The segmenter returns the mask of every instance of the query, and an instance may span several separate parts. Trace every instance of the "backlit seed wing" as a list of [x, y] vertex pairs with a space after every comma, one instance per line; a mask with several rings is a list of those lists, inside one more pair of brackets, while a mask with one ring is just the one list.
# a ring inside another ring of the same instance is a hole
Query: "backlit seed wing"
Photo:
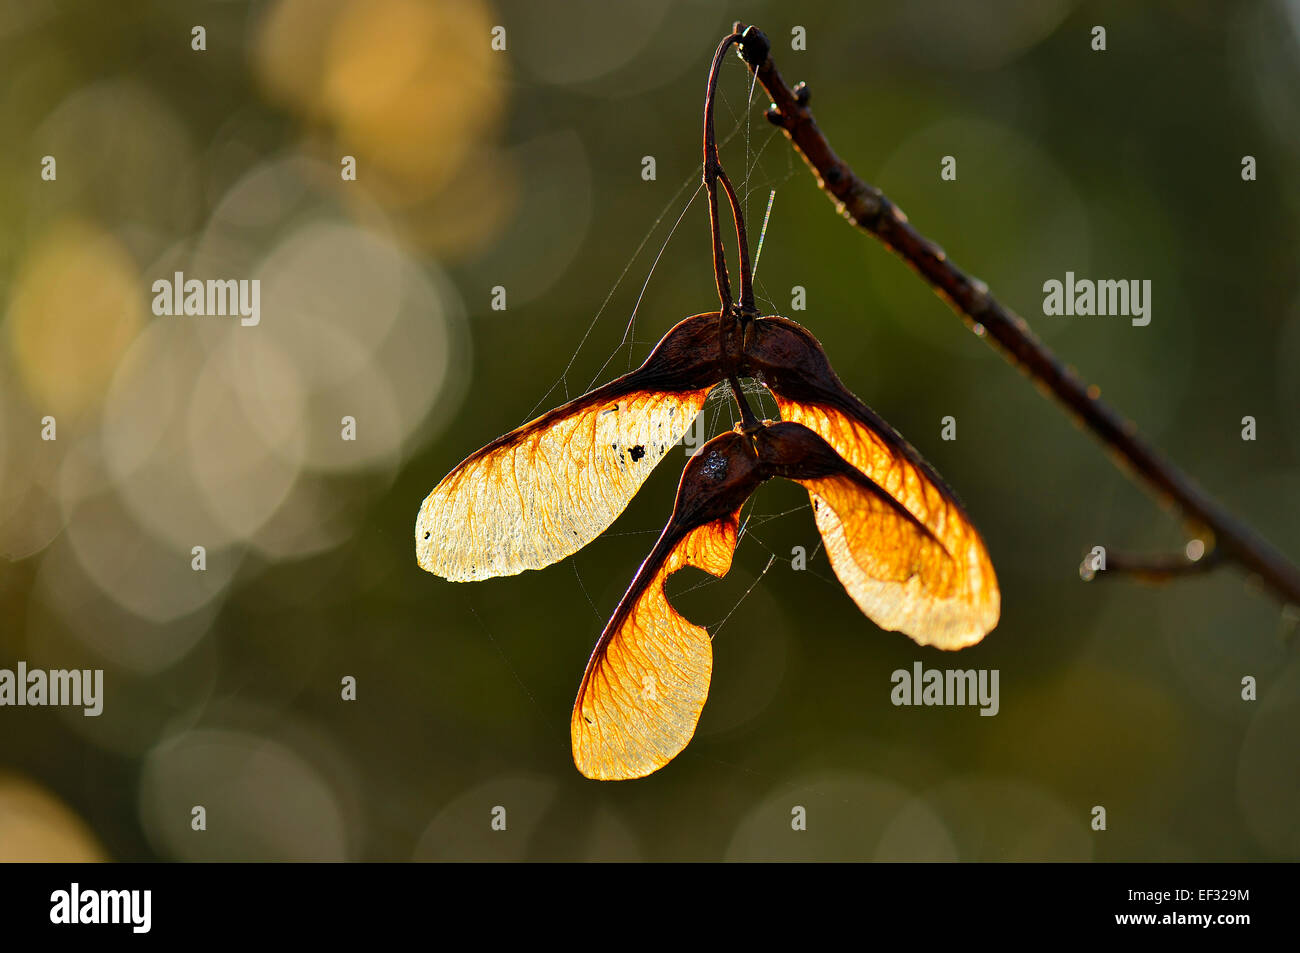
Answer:
[[914, 582], [894, 579], [883, 556], [871, 552], [873, 546], [889, 546], [888, 534], [877, 539], [878, 530], [854, 516], [845, 494], [826, 487], [825, 506], [818, 507], [818, 524], [831, 552], [844, 554], [831, 562], [840, 579], [865, 613], [882, 627], [905, 632], [917, 642], [952, 650], [978, 641], [998, 623], [1000, 596], [993, 566], [983, 541], [955, 496], [929, 464], [897, 432], [853, 395], [833, 372], [817, 340], [801, 326], [782, 318], [766, 318], [757, 322], [751, 372], [764, 381], [776, 399], [782, 419], [803, 424], [827, 442], [839, 456], [900, 504], [931, 532], [951, 558], [952, 570], [941, 570], [927, 559]]
[[843, 475], [801, 482], [810, 493], [817, 523], [833, 570], [862, 612], [883, 629], [904, 632], [920, 644], [952, 650], [976, 643], [998, 623], [999, 595], [991, 565], [982, 546], [966, 548], [954, 556], [931, 533], [884, 494], [865, 491], [861, 483]]
[[686, 746], [693, 735], [710, 687], [713, 648], [707, 630], [690, 622], [673, 609], [664, 592], [666, 578], [689, 564], [721, 578], [729, 569], [736, 539], [738, 513], [696, 528], [670, 548], [655, 547], [601, 637], [585, 673], [570, 721], [574, 762], [584, 776], [602, 781], [644, 777], [666, 764]]
[[619, 516], [666, 452], [684, 436], [705, 401], [707, 389], [672, 394], [641, 391], [620, 394], [612, 387], [608, 395], [596, 393], [558, 409], [517, 430], [460, 465], [424, 501], [416, 527], [420, 567], [453, 581], [470, 581], [542, 568], [573, 554], [605, 530]]
[[422, 503], [415, 527], [417, 561], [423, 569], [453, 581], [470, 581], [543, 568], [579, 550], [614, 522], [663, 456], [687, 433], [717, 378], [717, 316], [708, 314], [686, 319], [670, 331], [640, 368], [520, 427], [473, 454], [447, 475]]
[[737, 539], [738, 516], [743, 503], [764, 478], [742, 436], [728, 432], [707, 443], [685, 468], [671, 520], [630, 586], [601, 635], [587, 665], [571, 717], [571, 736], [574, 761], [581, 773], [592, 779], [615, 780], [643, 777], [663, 766], [686, 746], [693, 734], [708, 693], [712, 664], [711, 642], [707, 631], [676, 612], [665, 595], [664, 584], [670, 575], [689, 564], [721, 578], [729, 570]]
[[[904, 632], [919, 643], [954, 650], [977, 642], [997, 625], [1000, 612], [1000, 594], [993, 566], [983, 540], [956, 499], [928, 465], [899, 438], [897, 444], [870, 422], [874, 414], [861, 415], [829, 405], [790, 402], [776, 396], [782, 419], [801, 423], [824, 439], [845, 461], [899, 503], [932, 534], [938, 548], [917, 543], [914, 534], [899, 534], [900, 521], [879, 519], [877, 503], [853, 502], [862, 495], [845, 477], [808, 487], [817, 507], [817, 521], [837, 576], [865, 614], [883, 628]], [[913, 575], [897, 575], [901, 567], [909, 567]]]

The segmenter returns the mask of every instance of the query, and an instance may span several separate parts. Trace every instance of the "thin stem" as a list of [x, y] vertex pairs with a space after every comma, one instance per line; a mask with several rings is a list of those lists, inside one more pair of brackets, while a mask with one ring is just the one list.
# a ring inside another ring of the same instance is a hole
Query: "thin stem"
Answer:
[[740, 276], [740, 304], [743, 311], [755, 312], [752, 273], [749, 257], [745, 220], [735, 191], [724, 170], [719, 165], [718, 177], [727, 195], [732, 212], [737, 236]]
[[740, 38], [734, 33], [722, 39], [715, 53], [708, 78], [704, 108], [703, 157], [703, 181], [707, 193], [714, 258], [715, 278], [720, 301], [720, 309], [724, 314], [730, 310], [732, 302], [726, 259], [721, 236], [717, 197], [717, 181], [720, 168], [714, 123], [714, 106], [719, 68], [725, 51]]
[[742, 428], [747, 433], [754, 433], [761, 428], [761, 423], [752, 410], [738, 380], [735, 375], [729, 375], [728, 380], [741, 413]]
[[714, 120], [714, 108], [718, 78], [723, 57], [731, 45], [740, 41], [742, 35], [737, 31], [723, 38], [715, 53], [709, 74], [704, 107], [703, 160], [703, 178], [708, 198], [716, 282], [723, 314], [728, 312], [733, 303], [718, 211], [717, 186], [720, 181], [727, 196], [736, 230], [740, 273], [740, 306], [747, 311], [755, 310], [744, 216], [735, 191], [721, 164], [716, 139]]
[[772, 100], [767, 117], [783, 131], [818, 179], [818, 185], [852, 224], [875, 237], [912, 267], [974, 330], [1009, 361], [1056, 398], [1073, 417], [1103, 443], [1121, 468], [1140, 477], [1162, 502], [1176, 506], [1191, 524], [1207, 529], [1224, 553], [1255, 573], [1283, 601], [1300, 605], [1300, 570], [1249, 526], [1235, 517], [1139, 435], [1134, 425], [1098, 398], [1096, 389], [1092, 389], [1038, 340], [1022, 318], [996, 300], [985, 285], [951, 263], [942, 249], [911, 226], [903, 213], [879, 189], [864, 182], [834, 152], [807, 107], [809, 96], [804, 83], [790, 90], [771, 58], [769, 43], [761, 31], [751, 25], [742, 36], [742, 55]]

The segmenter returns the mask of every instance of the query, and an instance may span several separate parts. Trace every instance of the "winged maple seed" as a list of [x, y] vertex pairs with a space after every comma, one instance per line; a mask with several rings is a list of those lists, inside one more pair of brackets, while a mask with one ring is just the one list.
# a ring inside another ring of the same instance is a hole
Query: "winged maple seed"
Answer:
[[771, 392], [785, 421], [746, 433], [726, 433], [706, 444], [684, 470], [672, 519], [600, 637], [582, 682], [571, 725], [575, 762], [585, 776], [601, 778], [637, 778], [663, 765], [689, 742], [705, 699], [711, 670], [711, 644], [705, 631], [676, 614], [663, 594], [664, 578], [687, 564], [725, 576], [735, 543], [736, 512], [758, 484], [775, 475], [796, 480], [808, 489], [833, 571], [862, 611], [882, 628], [904, 632], [920, 643], [953, 650], [977, 642], [998, 623], [1000, 600], [994, 571], [983, 542], [951, 490], [911, 446], [842, 384], [812, 333], [782, 316], [749, 318], [732, 310], [688, 317], [669, 331], [641, 367], [527, 423], [467, 458], [425, 500], [415, 527], [419, 565], [452, 580], [480, 579], [550, 565], [583, 547], [617, 518], [665, 452], [685, 434], [714, 384], [741, 377], [757, 379]]
[[736, 541], [740, 508], [761, 483], [776, 476], [792, 480], [808, 489], [835, 572], [865, 613], [883, 626], [926, 635], [942, 647], [955, 648], [980, 639], [997, 621], [998, 597], [991, 564], [968, 523], [963, 538], [967, 547], [954, 556], [940, 536], [898, 499], [844, 460], [819, 434], [799, 423], [764, 421], [756, 427], [741, 426], [708, 442], [683, 472], [672, 517], [605, 628], [588, 663], [570, 722], [574, 762], [585, 776], [603, 780], [640, 778], [662, 767], [686, 746], [693, 734], [708, 691], [713, 661], [708, 631], [677, 614], [663, 594], [666, 577], [689, 564], [719, 577], [728, 573]]
[[[665, 454], [686, 433], [715, 385], [729, 383], [743, 418], [734, 431], [714, 438], [685, 466], [671, 519], [599, 638], [585, 672], [570, 722], [574, 763], [588, 778], [639, 778], [665, 765], [690, 742], [707, 695], [713, 660], [708, 632], [675, 612], [663, 591], [666, 578], [688, 564], [723, 577], [732, 563], [739, 509], [761, 483], [776, 476], [793, 480], [807, 488], [833, 570], [861, 611], [882, 628], [904, 632], [920, 644], [955, 650], [977, 642], [998, 623], [1001, 596], [985, 545], [951, 490], [911, 446], [842, 384], [814, 335], [793, 321], [756, 312], [744, 221], [736, 194], [719, 161], [713, 126], [713, 101], [721, 58], [730, 46], [766, 43], [761, 34], [733, 31], [716, 48], [705, 97], [704, 162], [720, 309], [684, 319], [667, 333], [640, 367], [500, 437], [462, 462], [424, 500], [415, 526], [418, 565], [453, 581], [470, 581], [542, 568], [576, 552], [611, 525]], [[740, 262], [740, 301], [733, 302], [719, 228], [717, 188], [721, 183], [731, 207]], [[783, 420], [757, 421], [740, 386], [740, 378], [756, 379], [772, 393]]]

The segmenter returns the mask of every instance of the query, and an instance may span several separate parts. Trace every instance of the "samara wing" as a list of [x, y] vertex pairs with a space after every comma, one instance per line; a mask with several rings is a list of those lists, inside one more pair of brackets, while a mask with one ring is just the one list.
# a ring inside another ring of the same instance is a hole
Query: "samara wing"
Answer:
[[502, 436], [470, 456], [446, 476], [422, 503], [415, 529], [417, 560], [423, 569], [453, 581], [471, 581], [543, 568], [574, 553], [613, 524], [665, 453], [685, 435], [717, 379], [717, 312], [687, 318], [669, 331], [640, 368], [571, 401]]
[[685, 747], [692, 737], [708, 692], [712, 667], [712, 647], [708, 632], [677, 613], [663, 591], [667, 577], [689, 564], [721, 578], [729, 569], [735, 547], [739, 509], [763, 478], [741, 435], [728, 432], [709, 442], [690, 460], [682, 476], [673, 515], [649, 557], [645, 560], [601, 635], [587, 665], [570, 720], [574, 764], [589, 779], [616, 780], [642, 777], [662, 767]]
[[840, 478], [806, 482], [834, 571], [864, 613], [883, 628], [904, 632], [919, 643], [952, 650], [977, 642], [998, 623], [1001, 595], [985, 544], [953, 492], [917, 451], [845, 387], [834, 373], [819, 343], [806, 329], [784, 318], [763, 318], [755, 323], [754, 338], [747, 351], [749, 374], [762, 380], [774, 395], [783, 420], [801, 423], [822, 438], [840, 457], [895, 500], [924, 525], [951, 558], [915, 575], [903, 575], [888, 525], [878, 520], [851, 482]]

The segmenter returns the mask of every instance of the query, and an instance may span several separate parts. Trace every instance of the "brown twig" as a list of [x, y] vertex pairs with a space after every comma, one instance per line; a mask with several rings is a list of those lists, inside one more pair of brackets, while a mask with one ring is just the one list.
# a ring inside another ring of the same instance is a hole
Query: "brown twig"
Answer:
[[1104, 570], [1097, 567], [1095, 558], [1091, 555], [1085, 557], [1079, 568], [1081, 578], [1088, 581], [1108, 575], [1118, 574], [1153, 583], [1162, 583], [1178, 578], [1205, 573], [1214, 570], [1223, 560], [1223, 550], [1217, 549], [1205, 551], [1200, 540], [1192, 540], [1182, 553], [1144, 554], [1106, 553]]
[[1023, 319], [994, 298], [985, 284], [952, 264], [941, 247], [920, 234], [881, 190], [861, 180], [833, 150], [808, 110], [809, 92], [802, 82], [791, 91], [772, 60], [768, 39], [752, 25], [744, 30], [739, 51], [773, 102], [766, 117], [781, 129], [817, 177], [819, 186], [853, 225], [877, 238], [915, 270], [962, 317], [969, 327], [1056, 399], [1107, 447], [1118, 466], [1144, 481], [1164, 504], [1176, 506], [1197, 536], [1255, 574], [1286, 603], [1300, 605], [1300, 570], [1249, 526], [1241, 522], [1137, 434], [1136, 427], [1099, 399], [1097, 389], [1089, 387], [1036, 338]]

